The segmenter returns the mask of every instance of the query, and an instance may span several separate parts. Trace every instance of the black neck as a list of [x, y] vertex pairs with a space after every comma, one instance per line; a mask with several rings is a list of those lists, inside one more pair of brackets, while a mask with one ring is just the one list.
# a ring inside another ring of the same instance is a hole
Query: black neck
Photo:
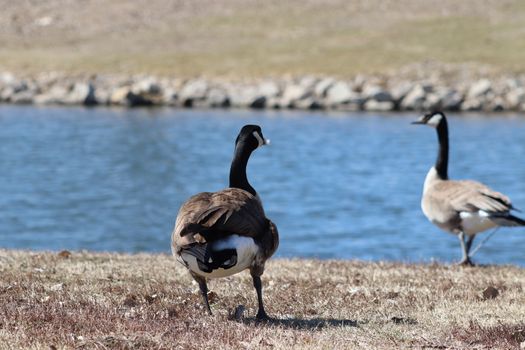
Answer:
[[446, 119], [442, 118], [436, 129], [437, 129], [439, 144], [439, 148], [438, 155], [435, 166], [437, 172], [440, 178], [444, 180], [448, 179], [448, 155], [449, 151], [448, 132], [448, 128]]
[[237, 188], [242, 189], [256, 196], [256, 192], [253, 187], [249, 184], [246, 173], [246, 169], [248, 161], [252, 151], [245, 143], [238, 143], [236, 146], [230, 170], [229, 185], [232, 188]]

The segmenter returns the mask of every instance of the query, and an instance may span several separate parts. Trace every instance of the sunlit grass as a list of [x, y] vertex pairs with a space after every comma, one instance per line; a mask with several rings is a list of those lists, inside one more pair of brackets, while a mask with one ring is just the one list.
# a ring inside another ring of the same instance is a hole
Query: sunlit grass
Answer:
[[[185, 76], [201, 75], [242, 77], [293, 74], [326, 74], [340, 76], [350, 76], [359, 73], [382, 73], [411, 63], [432, 60], [447, 63], [471, 62], [491, 65], [502, 71], [525, 72], [525, 4], [517, 0], [483, 2], [468, 0], [460, 3], [432, 1], [423, 3], [410, 0], [395, 2], [370, 1], [365, 3], [334, 0], [329, 2], [313, 1], [280, 1], [257, 2], [224, 1], [223, 6], [204, 0], [194, 2], [195, 6], [176, 8], [172, 16], [162, 13], [162, 0], [152, 2], [151, 13], [131, 12], [136, 19], [123, 10], [121, 16], [98, 19], [105, 25], [82, 31], [63, 31], [51, 28], [20, 37], [13, 31], [0, 32], [0, 43], [4, 44], [0, 54], [1, 68], [23, 71], [59, 70], [101, 72], [141, 72]], [[66, 14], [74, 9], [64, 5], [58, 10]], [[118, 10], [122, 3], [116, 2], [113, 6]], [[64, 15], [63, 20], [67, 23], [69, 17]]]
[[[108, 348], [112, 349], [231, 348], [313, 349], [324, 348], [445, 348], [507, 349], [516, 348], [525, 340], [525, 301], [524, 290], [525, 269], [509, 266], [491, 266], [468, 268], [435, 264], [425, 265], [410, 265], [398, 263], [274, 259], [270, 261], [262, 278], [266, 310], [274, 319], [267, 324], [257, 324], [254, 320], [257, 305], [255, 292], [248, 272], [227, 278], [209, 281], [212, 316], [205, 315], [198, 289], [183, 266], [167, 255], [89, 253], [83, 252], [43, 253], [0, 250], [0, 348]], [[493, 300], [483, 295], [488, 286], [498, 289]], [[241, 304], [247, 309], [238, 319], [233, 319], [234, 311]]]

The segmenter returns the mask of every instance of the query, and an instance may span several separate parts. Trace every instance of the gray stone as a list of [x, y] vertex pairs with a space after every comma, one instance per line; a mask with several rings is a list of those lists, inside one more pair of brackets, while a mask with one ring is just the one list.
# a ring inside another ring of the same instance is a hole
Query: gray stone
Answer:
[[144, 96], [158, 96], [162, 95], [162, 89], [159, 83], [155, 79], [148, 77], [149, 78], [142, 79], [137, 82], [132, 86], [131, 90], [133, 94]]
[[76, 82], [69, 93], [63, 98], [62, 103], [69, 105], [93, 105], [97, 104], [95, 93], [95, 87], [90, 83]]
[[456, 111], [460, 110], [462, 102], [463, 102], [463, 96], [459, 91], [453, 90], [449, 90], [442, 96], [441, 101], [441, 109], [449, 111]]
[[108, 87], [104, 86], [97, 86], [94, 93], [95, 95], [95, 100], [96, 100], [98, 104], [108, 105], [112, 102], [110, 102], [111, 95], [111, 91]]
[[264, 81], [258, 86], [259, 94], [267, 98], [270, 98], [278, 96], [281, 92], [281, 90], [279, 86], [276, 82], [269, 80], [265, 80], [267, 81]]
[[222, 108], [229, 107], [230, 105], [230, 100], [225, 90], [218, 88], [212, 88], [208, 91], [207, 98], [207, 104], [211, 107], [218, 107]]
[[471, 98], [467, 98], [461, 105], [460, 111], [479, 111], [481, 110], [483, 106], [482, 103], [479, 99]]
[[521, 105], [525, 102], [525, 89], [522, 87], [518, 87], [509, 91], [505, 97], [508, 105], [509, 109], [515, 110], [519, 110]]
[[16, 82], [16, 78], [12, 73], [8, 72], [3, 72], [1, 73], [0, 74], [0, 84], [3, 85], [10, 85]]
[[179, 106], [179, 102], [178, 93], [176, 89], [172, 86], [168, 86], [163, 89], [162, 100], [162, 104], [169, 106]]
[[490, 99], [489, 103], [484, 104], [484, 109], [488, 111], [495, 112], [503, 111], [507, 109], [508, 109], [507, 106], [506, 102], [504, 98], [500, 96], [496, 96], [496, 97]]
[[293, 108], [295, 108], [303, 110], [316, 110], [323, 109], [324, 107], [323, 103], [316, 98], [311, 96], [294, 102]]
[[303, 85], [293, 84], [288, 84], [285, 88], [282, 97], [283, 103], [289, 106], [294, 106], [295, 102], [308, 97], [311, 95], [311, 91]]
[[355, 93], [347, 83], [340, 81], [338, 81], [331, 86], [327, 91], [326, 97], [326, 101], [328, 105], [333, 106], [341, 104], [346, 104], [353, 103], [360, 96], [356, 93]]
[[400, 107], [404, 110], [420, 110], [424, 109], [424, 103], [426, 98], [426, 94], [425, 90], [422, 85], [418, 84], [412, 88], [412, 89], [401, 101]]
[[364, 110], [369, 111], [390, 111], [394, 110], [396, 104], [392, 101], [380, 101], [373, 99], [369, 100], [364, 103]]
[[424, 102], [422, 107], [426, 110], [436, 110], [438, 109], [450, 111], [455, 111], [459, 110], [463, 99], [462, 95], [458, 91], [444, 87], [439, 87], [441, 88], [437, 88], [432, 92], [427, 94]]
[[63, 104], [67, 97], [69, 93], [69, 89], [61, 85], [53, 85], [49, 90], [42, 93], [34, 97], [33, 101], [37, 104], [49, 105], [56, 104]]
[[264, 96], [260, 96], [256, 98], [250, 103], [249, 107], [253, 109], [264, 109], [266, 105], [266, 100], [268, 99]]
[[179, 93], [179, 98], [183, 106], [188, 107], [192, 107], [196, 102], [205, 100], [209, 87], [207, 82], [203, 79], [197, 79], [195, 80], [191, 80], [184, 84], [182, 88]]
[[34, 92], [29, 90], [25, 90], [27, 91], [22, 91], [18, 93], [12, 95], [9, 102], [15, 104], [32, 104], [34, 99]]
[[313, 92], [314, 96], [321, 98], [325, 98], [327, 96], [327, 92], [330, 87], [336, 82], [333, 78], [323, 78], [317, 82], [313, 88]]
[[227, 88], [227, 93], [229, 97], [231, 106], [239, 108], [250, 108], [256, 101], [260, 104], [260, 98], [265, 97], [260, 94], [258, 87], [250, 85], [229, 85]]
[[404, 81], [402, 82], [397, 83], [390, 87], [390, 93], [392, 98], [395, 103], [400, 103], [403, 98], [412, 90], [414, 86], [413, 84], [409, 82]]
[[110, 94], [109, 99], [109, 103], [113, 105], [126, 105], [127, 103], [127, 96], [131, 91], [131, 87], [129, 86], [122, 86], [114, 89]]
[[492, 86], [491, 82], [487, 79], [481, 79], [471, 85], [468, 91], [467, 96], [468, 99], [477, 98], [481, 96], [483, 96], [487, 94], [492, 90]]
[[365, 85], [362, 92], [362, 95], [365, 99], [370, 100], [374, 100], [378, 102], [389, 102], [393, 101], [392, 95], [387, 91], [379, 86], [375, 85]]

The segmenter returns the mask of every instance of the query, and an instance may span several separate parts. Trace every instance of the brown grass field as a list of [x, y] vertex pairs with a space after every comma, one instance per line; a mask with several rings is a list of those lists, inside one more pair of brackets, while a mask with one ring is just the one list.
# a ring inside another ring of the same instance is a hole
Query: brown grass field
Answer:
[[[141, 254], [134, 255], [79, 252], [68, 253], [28, 252], [0, 250], [0, 349], [259, 349], [355, 349], [518, 349], [525, 340], [525, 269], [511, 266], [487, 266], [468, 268], [436, 264], [371, 263], [367, 262], [275, 259], [269, 262], [263, 278], [264, 297], [268, 313], [274, 318], [268, 323], [255, 323], [256, 299], [249, 273], [209, 282], [213, 316], [205, 316], [198, 289], [182, 266], [170, 256]], [[241, 304], [247, 309], [235, 317], [235, 311]], [[495, 288], [497, 293], [486, 291], [489, 286]]]
[[450, 64], [469, 63], [485, 65], [507, 72], [525, 72], [525, 2], [518, 0], [329, 0], [149, 0], [69, 0], [23, 1], [0, 0], [0, 68], [24, 73], [54, 70], [85, 73], [148, 73], [183, 76], [223, 76], [237, 78], [307, 74], [324, 74], [344, 77], [360, 73], [381, 73], [429, 60]]

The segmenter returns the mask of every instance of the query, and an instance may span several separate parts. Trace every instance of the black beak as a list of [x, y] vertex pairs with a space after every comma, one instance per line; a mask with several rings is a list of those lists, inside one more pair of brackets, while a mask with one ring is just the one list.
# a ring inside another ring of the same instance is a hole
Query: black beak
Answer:
[[411, 122], [411, 124], [416, 125], [422, 125], [426, 124], [425, 117], [426, 116], [421, 116], [420, 118], [415, 121]]

